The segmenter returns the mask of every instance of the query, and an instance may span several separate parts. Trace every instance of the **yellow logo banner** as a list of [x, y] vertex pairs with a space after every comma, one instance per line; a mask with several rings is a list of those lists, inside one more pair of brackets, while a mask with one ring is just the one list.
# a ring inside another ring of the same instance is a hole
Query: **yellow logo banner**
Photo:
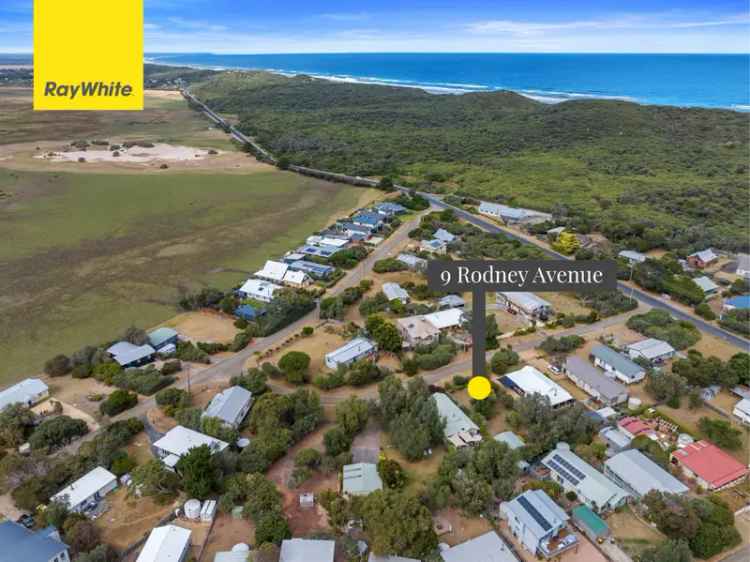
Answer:
[[113, 2], [100, 0], [34, 0], [34, 87], [33, 102], [35, 110], [143, 110], [143, 0], [121, 0]]

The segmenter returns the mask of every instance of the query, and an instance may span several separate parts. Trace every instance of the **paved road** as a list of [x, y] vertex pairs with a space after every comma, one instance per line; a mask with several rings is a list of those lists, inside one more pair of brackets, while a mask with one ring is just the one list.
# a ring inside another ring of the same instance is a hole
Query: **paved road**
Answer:
[[729, 555], [724, 558], [722, 558], [720, 562], [748, 562], [750, 559], [750, 545], [747, 545], [739, 550]]

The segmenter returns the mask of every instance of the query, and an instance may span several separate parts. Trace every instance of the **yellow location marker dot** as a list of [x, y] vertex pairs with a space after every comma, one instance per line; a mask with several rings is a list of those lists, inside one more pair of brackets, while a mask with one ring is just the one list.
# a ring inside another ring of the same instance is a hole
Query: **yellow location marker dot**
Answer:
[[475, 400], [484, 400], [491, 394], [491, 384], [488, 378], [483, 376], [473, 376], [468, 383], [468, 392], [471, 398]]

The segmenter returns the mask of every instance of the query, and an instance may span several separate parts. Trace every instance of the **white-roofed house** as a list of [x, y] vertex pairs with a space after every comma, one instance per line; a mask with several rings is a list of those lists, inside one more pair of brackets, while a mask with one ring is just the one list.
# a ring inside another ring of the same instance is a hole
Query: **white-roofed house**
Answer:
[[628, 250], [623, 250], [618, 253], [618, 257], [622, 258], [626, 260], [630, 266], [645, 262], [648, 257], [644, 254], [636, 251]]
[[443, 240], [435, 239], [429, 240], [422, 240], [420, 243], [420, 250], [422, 251], [439, 255], [443, 255], [447, 253], [447, 244]]
[[410, 270], [417, 271], [424, 271], [427, 267], [428, 261], [424, 259], [414, 255], [405, 253], [402, 253], [397, 256], [397, 260], [407, 266]]
[[184, 562], [188, 557], [191, 544], [191, 531], [187, 529], [174, 525], [166, 525], [161, 527], [157, 527], [152, 530], [137, 559], [136, 562]]
[[51, 497], [51, 501], [62, 503], [67, 506], [69, 511], [79, 513], [83, 513], [86, 509], [95, 505], [106, 495], [117, 488], [118, 484], [117, 476], [100, 466], [93, 469], [89, 472]]
[[169, 431], [160, 439], [155, 442], [153, 446], [157, 454], [164, 464], [171, 468], [175, 466], [181, 457], [188, 453], [191, 449], [206, 445], [210, 447], [212, 451], [217, 452], [222, 451], [228, 447], [228, 443], [206, 435], [183, 426], [176, 426]]
[[332, 369], [337, 369], [339, 365], [348, 366], [358, 361], [372, 357], [377, 354], [377, 345], [372, 341], [366, 338], [359, 337], [348, 342], [341, 347], [331, 352], [326, 354], [324, 359], [326, 366]]
[[462, 326], [466, 318], [465, 313], [461, 308], [452, 308], [431, 313], [424, 316], [427, 321], [441, 331], [454, 329]]
[[503, 306], [509, 311], [513, 313], [519, 313], [528, 321], [539, 320], [546, 321], [553, 311], [551, 303], [533, 293], [527, 292], [496, 292], [496, 300], [499, 305]]
[[733, 415], [741, 421], [746, 424], [750, 424], [750, 399], [744, 398], [734, 405], [733, 411]]
[[750, 255], [741, 253], [737, 255], [736, 275], [737, 275], [747, 280], [750, 280]]
[[282, 541], [279, 562], [334, 562], [335, 548], [335, 541], [329, 540], [315, 540], [294, 538]]
[[687, 261], [692, 267], [701, 269], [706, 267], [717, 261], [720, 257], [710, 248], [696, 252], [687, 256]]
[[410, 300], [408, 292], [401, 287], [398, 283], [392, 282], [387, 282], [382, 284], [382, 292], [386, 297], [389, 302], [395, 300], [397, 300], [406, 305]]
[[109, 347], [107, 351], [112, 357], [121, 367], [125, 368], [141, 366], [151, 362], [156, 354], [156, 350], [149, 344], [140, 345], [136, 345], [126, 341], [121, 341]]
[[288, 269], [288, 264], [281, 262], [271, 260], [267, 260], [263, 268], [255, 273], [255, 277], [278, 283], [281, 283]]
[[283, 280], [284, 285], [295, 288], [303, 288], [308, 286], [312, 283], [312, 279], [306, 272], [298, 270], [288, 270], [285, 274]]
[[604, 474], [634, 496], [640, 498], [653, 490], [664, 493], [683, 494], [688, 492], [688, 487], [636, 449], [630, 449], [617, 454], [604, 462]]
[[237, 291], [240, 297], [245, 298], [251, 298], [263, 302], [271, 302], [276, 291], [281, 289], [281, 286], [261, 279], [248, 279]]
[[49, 397], [49, 389], [47, 385], [38, 378], [28, 378], [0, 392], [0, 411], [6, 407], [15, 404], [20, 404], [30, 407], [40, 402]]
[[555, 449], [546, 456], [541, 462], [550, 471], [552, 479], [560, 484], [566, 492], [573, 491], [579, 499], [595, 512], [599, 513], [613, 510], [625, 504], [630, 494], [572, 452], [568, 444], [560, 442]]
[[351, 496], [358, 496], [367, 495], [383, 488], [383, 484], [377, 469], [377, 465], [373, 463], [356, 463], [343, 466], [342, 472], [342, 490], [343, 494]]
[[717, 294], [719, 290], [719, 285], [714, 282], [713, 280], [706, 276], [699, 276], [701, 277], [694, 278], [693, 282], [700, 287], [706, 297], [708, 297]]
[[499, 537], [495, 531], [490, 531], [475, 538], [449, 548], [440, 552], [444, 562], [518, 562], [519, 560], [507, 544]]
[[439, 299], [438, 303], [438, 307], [441, 311], [443, 309], [456, 308], [464, 308], [466, 303], [464, 299], [458, 295], [450, 294]]
[[630, 358], [635, 360], [640, 358], [646, 360], [652, 364], [658, 364], [673, 358], [677, 351], [667, 342], [653, 338], [649, 338], [627, 345], [625, 348]]
[[574, 547], [579, 543], [576, 535], [567, 531], [568, 515], [542, 490], [528, 490], [507, 503], [503, 502], [500, 506], [501, 517], [505, 519], [513, 536], [517, 538], [525, 549], [535, 556], [540, 555], [546, 558], [557, 556]]
[[551, 407], [555, 409], [565, 407], [573, 404], [575, 400], [572, 395], [562, 387], [544, 375], [534, 367], [526, 365], [521, 369], [507, 374], [500, 378], [500, 382], [505, 386], [524, 396], [534, 394], [539, 394], [548, 399]]
[[244, 388], [239, 386], [232, 386], [215, 395], [211, 400], [202, 414], [203, 417], [219, 418], [225, 425], [237, 429], [242, 422], [251, 408], [253, 401], [252, 393]]
[[451, 443], [458, 448], [470, 445], [481, 441], [481, 436], [478, 427], [467, 415], [448, 395], [441, 393], [434, 393], [432, 398], [436, 405], [439, 415], [445, 422], [444, 435], [447, 441]]
[[639, 382], [645, 378], [646, 370], [641, 366], [633, 361], [628, 357], [605, 345], [597, 344], [591, 350], [591, 356], [595, 365], [602, 368], [605, 372], [610, 374], [625, 384], [631, 384]]
[[449, 244], [455, 240], [456, 236], [444, 229], [440, 228], [434, 233], [433, 237], [446, 243]]

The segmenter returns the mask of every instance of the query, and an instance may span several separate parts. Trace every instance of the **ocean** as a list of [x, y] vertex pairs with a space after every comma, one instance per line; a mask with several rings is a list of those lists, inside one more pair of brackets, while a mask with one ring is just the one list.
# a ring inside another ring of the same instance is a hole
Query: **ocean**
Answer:
[[594, 98], [617, 99], [647, 104], [657, 104], [687, 107], [725, 108], [750, 112], [750, 55], [624, 54], [464, 54], [430, 53], [305, 54], [252, 55], [187, 53], [179, 54], [155, 54], [147, 54], [147, 62], [221, 69], [262, 69], [288, 74], [306, 74], [331, 80], [421, 88], [434, 93], [453, 94], [499, 90], [511, 90], [542, 102], [555, 103], [572, 99]]

